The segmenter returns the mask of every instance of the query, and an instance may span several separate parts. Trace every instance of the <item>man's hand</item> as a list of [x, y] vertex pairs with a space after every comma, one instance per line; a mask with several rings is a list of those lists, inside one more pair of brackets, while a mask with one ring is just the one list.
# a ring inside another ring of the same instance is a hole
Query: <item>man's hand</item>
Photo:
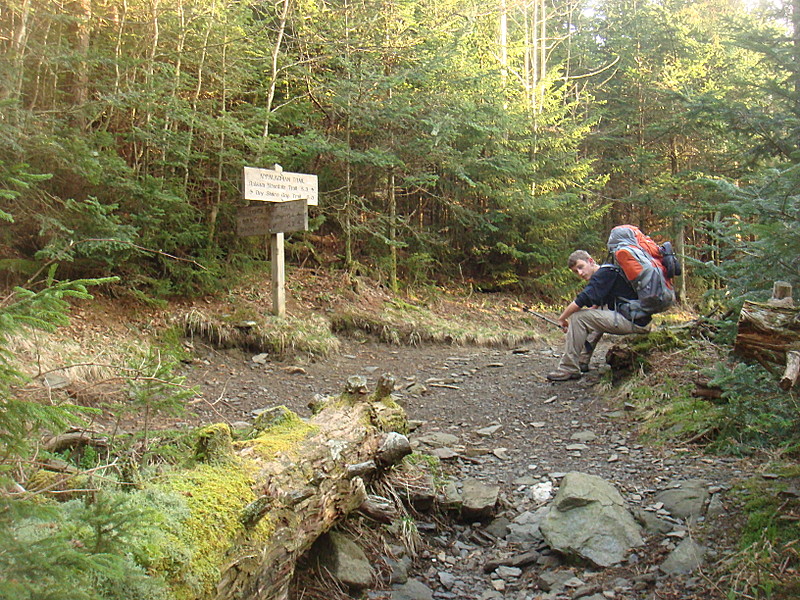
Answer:
[[580, 311], [580, 307], [573, 301], [567, 306], [558, 318], [558, 322], [565, 334], [568, 330], [569, 322], [569, 317], [576, 312]]

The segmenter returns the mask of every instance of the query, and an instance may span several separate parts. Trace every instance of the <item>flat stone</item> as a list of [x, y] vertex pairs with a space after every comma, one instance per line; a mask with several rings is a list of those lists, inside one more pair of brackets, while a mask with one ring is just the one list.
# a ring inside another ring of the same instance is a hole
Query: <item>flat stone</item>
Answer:
[[440, 448], [452, 446], [458, 444], [459, 438], [455, 435], [443, 432], [431, 432], [415, 438], [415, 440], [424, 445], [434, 448]]
[[476, 431], [476, 434], [483, 437], [490, 437], [495, 433], [502, 428], [501, 424], [494, 425], [482, 428]]
[[468, 479], [464, 481], [462, 492], [462, 517], [467, 520], [481, 520], [491, 515], [498, 500], [500, 488], [496, 485], [489, 485], [477, 479]]
[[675, 518], [686, 519], [696, 519], [702, 515], [705, 507], [705, 503], [709, 496], [708, 489], [708, 482], [700, 479], [692, 479], [673, 482], [670, 484], [672, 487], [657, 494], [655, 500], [663, 504], [664, 508]]
[[442, 447], [440, 448], [435, 448], [431, 449], [429, 453], [433, 456], [437, 457], [441, 460], [448, 460], [453, 459], [459, 456], [457, 452], [450, 448], [446, 447]]
[[586, 430], [584, 431], [576, 432], [570, 436], [570, 439], [583, 443], [593, 441], [597, 439], [597, 435], [591, 431]]
[[431, 589], [416, 579], [410, 579], [401, 585], [394, 585], [390, 593], [391, 600], [433, 600], [433, 594]]
[[688, 574], [694, 571], [702, 565], [706, 549], [691, 538], [686, 538], [671, 552], [659, 567], [662, 572], [668, 575]]

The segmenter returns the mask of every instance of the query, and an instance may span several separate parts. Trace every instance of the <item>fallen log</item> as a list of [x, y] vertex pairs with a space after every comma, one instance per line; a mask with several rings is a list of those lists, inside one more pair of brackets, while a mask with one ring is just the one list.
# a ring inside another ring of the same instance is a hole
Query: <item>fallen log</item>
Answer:
[[232, 543], [214, 597], [218, 600], [270, 599], [282, 600], [287, 597], [296, 562], [320, 536], [353, 511], [368, 509], [375, 505], [367, 495], [363, 478], [390, 466], [410, 452], [410, 447], [397, 441], [405, 431], [405, 417], [402, 408], [389, 397], [366, 396], [359, 394], [344, 394], [339, 398], [329, 400], [307, 424], [311, 433], [276, 455], [265, 455], [263, 451], [263, 433], [249, 443], [235, 443], [235, 453], [248, 469], [257, 472], [253, 486], [259, 498], [242, 508], [239, 519], [245, 528]]
[[716, 400], [722, 398], [723, 390], [716, 386], [710, 385], [711, 378], [706, 375], [699, 375], [694, 378], [695, 388], [691, 394], [695, 397], [706, 398], [712, 400]]

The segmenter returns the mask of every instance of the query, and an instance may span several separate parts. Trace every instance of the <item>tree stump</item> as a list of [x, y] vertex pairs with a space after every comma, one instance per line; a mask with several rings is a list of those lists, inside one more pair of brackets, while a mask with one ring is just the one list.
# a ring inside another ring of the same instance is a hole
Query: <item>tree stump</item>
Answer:
[[774, 282], [772, 296], [768, 303], [769, 304], [775, 306], [788, 306], [790, 307], [794, 305], [792, 294], [792, 286], [787, 282], [777, 281]]
[[743, 358], [753, 359], [762, 363], [766, 362], [783, 365], [786, 363], [786, 352], [793, 350], [800, 350], [800, 309], [794, 307], [774, 306], [746, 301], [742, 308], [738, 324], [738, 331], [733, 351]]
[[743, 358], [757, 361], [769, 371], [776, 372], [774, 365], [785, 366], [785, 371], [780, 384], [783, 389], [790, 389], [797, 380], [797, 371], [800, 367], [794, 353], [800, 352], [800, 308], [793, 306], [790, 285], [783, 282], [776, 282], [773, 292], [773, 298], [767, 303], [745, 302], [740, 313], [737, 336], [734, 345], [734, 352]]

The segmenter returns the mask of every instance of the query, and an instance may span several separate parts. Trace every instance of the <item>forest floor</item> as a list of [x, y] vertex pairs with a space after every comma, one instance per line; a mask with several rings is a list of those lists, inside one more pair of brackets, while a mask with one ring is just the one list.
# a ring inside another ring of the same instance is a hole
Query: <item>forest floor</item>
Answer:
[[[550, 481], [556, 489], [565, 472], [577, 471], [602, 477], [617, 488], [632, 508], [653, 508], [656, 493], [679, 480], [699, 479], [722, 499], [724, 510], [712, 519], [678, 524], [670, 535], [652, 535], [620, 565], [598, 570], [552, 558], [530, 566], [502, 581], [482, 568], [490, 559], [522, 551], [495, 532], [476, 535], [470, 524], [449, 523], [432, 515], [417, 515], [424, 543], [409, 574], [432, 591], [434, 597], [462, 599], [613, 598], [624, 600], [724, 598], [726, 585], [716, 567], [735, 553], [741, 518], [734, 499], [726, 494], [737, 482], [766, 469], [763, 462], [705, 454], [701, 447], [649, 442], [639, 434], [643, 416], [610, 386], [604, 355], [611, 340], [604, 340], [593, 358], [590, 372], [578, 381], [551, 384], [544, 375], [557, 366], [563, 335], [549, 324], [535, 320], [528, 323], [532, 334], [528, 340], [512, 347], [437, 344], [399, 345], [382, 343], [360, 333], [340, 337], [338, 351], [324, 358], [259, 356], [254, 352], [216, 348], [196, 338], [190, 342], [193, 357], [181, 367], [181, 373], [199, 392], [184, 415], [162, 421], [161, 426], [194, 426], [205, 423], [250, 421], [256, 411], [282, 404], [304, 417], [310, 415], [309, 404], [317, 394], [338, 394], [351, 374], [365, 376], [371, 389], [382, 373], [395, 375], [398, 400], [417, 427], [411, 439], [439, 431], [457, 436], [452, 457], [443, 459], [444, 469], [453, 480], [476, 478], [501, 487], [498, 517], [506, 523], [544, 504], [546, 499], [532, 497], [533, 488]], [[107, 344], [108, 340], [150, 331], [170, 321], [163, 311], [145, 311], [134, 316], [118, 303], [108, 303], [93, 311], [87, 308], [77, 310], [68, 332]], [[496, 327], [519, 326], [520, 313], [507, 310], [519, 302], [507, 296], [487, 296], [441, 303], [451, 319], [484, 324], [493, 320]], [[689, 575], [665, 576], [657, 567], [683, 536], [692, 536], [708, 549], [705, 566]], [[293, 295], [289, 310], [297, 315], [324, 312], [328, 300], [317, 284]], [[379, 292], [361, 289], [357, 295], [360, 308], [380, 305]], [[545, 583], [562, 571], [573, 577], [571, 585]], [[263, 293], [251, 291], [244, 294], [268, 311]], [[199, 302], [210, 310], [214, 299]], [[392, 597], [375, 590], [373, 598]], [[317, 597], [300, 591], [296, 597]], [[681, 369], [673, 361], [666, 369]], [[654, 396], [665, 393], [653, 388]]]

